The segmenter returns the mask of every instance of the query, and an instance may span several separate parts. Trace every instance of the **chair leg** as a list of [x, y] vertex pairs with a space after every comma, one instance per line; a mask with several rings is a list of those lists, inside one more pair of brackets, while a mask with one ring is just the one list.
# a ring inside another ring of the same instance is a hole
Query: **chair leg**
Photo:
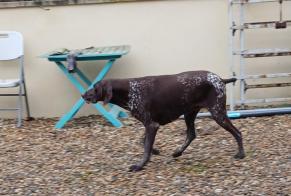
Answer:
[[25, 98], [26, 110], [27, 116], [27, 120], [32, 120], [32, 118], [30, 112], [29, 104], [28, 100], [28, 96], [27, 92], [26, 85], [25, 81], [23, 81], [23, 85]]
[[22, 107], [23, 109], [22, 102], [22, 86], [20, 83], [19, 88], [18, 103], [18, 118], [17, 127], [21, 127], [22, 121]]

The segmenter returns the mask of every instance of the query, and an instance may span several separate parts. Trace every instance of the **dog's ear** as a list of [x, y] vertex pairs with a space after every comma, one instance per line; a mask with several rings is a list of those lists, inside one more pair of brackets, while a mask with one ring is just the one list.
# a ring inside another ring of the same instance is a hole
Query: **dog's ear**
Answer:
[[101, 82], [97, 82], [93, 87], [95, 92], [96, 97], [99, 97], [99, 99], [102, 97], [103, 93], [103, 87], [102, 89], [103, 84]]
[[104, 81], [100, 81], [96, 83], [96, 85], [95, 83], [93, 87], [96, 91], [100, 89], [100, 87], [102, 87], [104, 83], [102, 82]]
[[103, 92], [106, 92], [105, 95], [103, 103], [105, 104], [105, 105], [109, 103], [112, 98], [113, 94], [112, 93], [112, 86], [110, 82], [105, 82], [107, 83], [103, 85]]

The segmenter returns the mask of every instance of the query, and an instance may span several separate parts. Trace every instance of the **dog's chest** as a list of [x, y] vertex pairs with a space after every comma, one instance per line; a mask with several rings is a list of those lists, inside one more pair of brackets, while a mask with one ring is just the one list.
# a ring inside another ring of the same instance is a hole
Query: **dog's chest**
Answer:
[[144, 106], [147, 99], [145, 99], [153, 88], [153, 79], [147, 79], [143, 80], [133, 80], [129, 81], [129, 91], [128, 98], [129, 96], [128, 106], [131, 112], [138, 113], [143, 113], [144, 111]]

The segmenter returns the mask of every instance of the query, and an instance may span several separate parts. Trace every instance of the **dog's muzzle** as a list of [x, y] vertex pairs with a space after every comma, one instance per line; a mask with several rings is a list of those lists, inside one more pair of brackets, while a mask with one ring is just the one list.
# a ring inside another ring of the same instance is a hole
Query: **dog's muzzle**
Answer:
[[84, 94], [80, 96], [85, 100], [85, 102], [88, 104], [91, 102], [87, 99], [86, 94]]

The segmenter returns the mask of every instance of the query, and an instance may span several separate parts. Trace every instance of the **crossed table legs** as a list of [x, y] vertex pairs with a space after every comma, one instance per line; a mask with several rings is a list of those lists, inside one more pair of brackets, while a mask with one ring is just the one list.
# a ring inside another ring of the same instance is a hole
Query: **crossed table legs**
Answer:
[[[77, 67], [76, 70], [76, 74], [87, 86], [88, 84], [88, 89], [85, 89], [71, 72], [70, 74], [62, 62], [55, 62], [62, 71], [72, 83], [78, 90], [81, 94], [85, 93], [85, 91], [91, 88], [93, 88], [94, 84], [95, 84], [103, 79], [110, 69], [115, 61], [115, 59], [110, 59], [105, 65], [92, 83]], [[100, 103], [93, 104], [93, 105], [101, 114], [104, 117], [116, 127], [121, 127], [122, 123], [119, 121], [117, 117], [127, 117], [127, 114], [121, 110], [118, 106], [111, 104], [110, 105], [111, 110], [108, 112]], [[59, 129], [63, 128], [65, 124], [75, 116], [75, 115], [79, 110], [85, 103], [85, 101], [81, 98], [80, 98], [71, 109], [68, 113], [67, 113], [59, 120], [55, 126], [55, 128]]]

